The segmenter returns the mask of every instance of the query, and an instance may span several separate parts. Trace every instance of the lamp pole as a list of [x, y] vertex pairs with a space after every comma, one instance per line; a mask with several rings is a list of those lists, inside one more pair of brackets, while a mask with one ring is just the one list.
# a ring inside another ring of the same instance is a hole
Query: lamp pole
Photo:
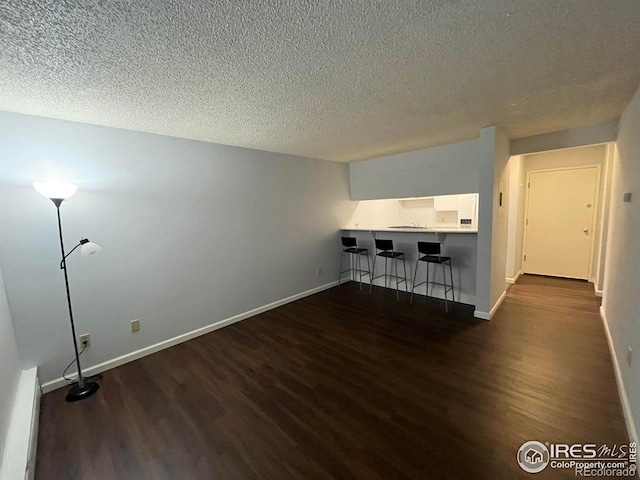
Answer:
[[69, 183], [57, 182], [48, 182], [34, 182], [33, 185], [36, 191], [53, 202], [56, 208], [61, 254], [61, 260], [60, 267], [64, 272], [65, 285], [74, 351], [78, 377], [78, 381], [73, 383], [65, 398], [67, 402], [72, 402], [88, 398], [98, 391], [99, 385], [95, 382], [87, 380], [83, 377], [80, 361], [75, 326], [74, 322], [66, 261], [66, 259], [76, 248], [81, 247], [81, 254], [84, 256], [93, 254], [101, 250], [100, 246], [91, 242], [85, 238], [81, 239], [79, 244], [74, 247], [67, 255], [65, 252], [63, 237], [60, 208], [64, 200], [73, 196], [77, 189], [77, 185]]
[[71, 326], [72, 336], [75, 354], [78, 377], [78, 385], [80, 388], [84, 387], [84, 381], [80, 364], [78, 347], [72, 308], [66, 262], [61, 221], [60, 206], [64, 199], [52, 199], [52, 200], [56, 207], [58, 224], [60, 245], [62, 258], [62, 267], [64, 274], [68, 308]]
[[61, 264], [64, 273], [67, 301], [72, 334], [78, 378], [77, 384], [71, 387], [65, 399], [70, 402], [81, 400], [94, 394], [100, 388], [97, 383], [89, 381], [85, 382], [82, 373], [77, 342], [77, 338], [75, 329], [67, 270], [66, 262], [66, 258], [63, 239], [60, 210], [60, 206], [65, 199], [52, 198], [51, 200], [56, 206], [62, 262]]

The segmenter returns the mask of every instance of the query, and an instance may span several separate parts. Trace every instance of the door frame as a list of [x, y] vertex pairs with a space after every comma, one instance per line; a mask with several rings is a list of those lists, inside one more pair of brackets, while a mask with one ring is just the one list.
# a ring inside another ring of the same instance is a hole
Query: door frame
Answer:
[[[596, 169], [596, 182], [594, 194], [594, 213], [592, 217], [590, 247], [589, 251], [588, 274], [587, 281], [590, 283], [593, 275], [593, 265], [595, 246], [595, 230], [600, 207], [599, 202], [601, 178], [601, 164], [584, 165], [535, 170], [528, 171], [526, 177], [525, 213], [523, 221], [525, 222], [524, 228], [522, 252], [522, 272], [526, 273], [525, 261], [526, 251], [527, 229], [527, 224], [529, 213], [530, 176], [532, 173], [541, 173], [559, 171], [576, 170], [594, 168]], [[569, 276], [555, 276], [559, 278], [578, 278]]]

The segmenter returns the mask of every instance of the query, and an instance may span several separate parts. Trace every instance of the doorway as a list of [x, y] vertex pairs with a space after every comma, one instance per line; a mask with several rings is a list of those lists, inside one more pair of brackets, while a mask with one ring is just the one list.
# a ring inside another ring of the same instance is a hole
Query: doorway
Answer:
[[523, 267], [525, 273], [589, 280], [591, 276], [594, 242], [594, 235], [600, 180], [600, 165], [585, 166], [534, 171], [527, 172], [527, 180]]

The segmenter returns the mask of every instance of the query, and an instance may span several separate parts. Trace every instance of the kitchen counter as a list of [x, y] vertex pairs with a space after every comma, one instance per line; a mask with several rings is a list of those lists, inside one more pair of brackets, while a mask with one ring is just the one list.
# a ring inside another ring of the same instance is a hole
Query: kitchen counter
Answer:
[[414, 233], [444, 233], [467, 234], [477, 234], [477, 230], [469, 228], [443, 227], [392, 227], [355, 227], [351, 228], [347, 227], [340, 229], [343, 231], [354, 231], [377, 232], [391, 232]]
[[[392, 240], [394, 244], [394, 250], [405, 254], [408, 280], [407, 285], [410, 292], [415, 264], [418, 258], [417, 241], [437, 242], [442, 245], [442, 255], [451, 256], [456, 297], [456, 301], [475, 306], [477, 253], [477, 229], [449, 227], [432, 228], [426, 227], [421, 228], [411, 227], [404, 228], [392, 225], [385, 227], [364, 227], [342, 228], [341, 233], [345, 236], [356, 237], [359, 248], [367, 248], [372, 266], [375, 253], [374, 239], [381, 238]], [[444, 293], [441, 286], [430, 286], [430, 295], [444, 299]], [[436, 282], [442, 282], [441, 270], [432, 266], [431, 270]], [[426, 270], [425, 265], [421, 265], [418, 275], [417, 283], [424, 281], [426, 276]], [[384, 269], [384, 261], [380, 260], [376, 263], [376, 275], [380, 273], [380, 269]], [[423, 285], [416, 288], [416, 294], [425, 295], [427, 289]], [[376, 279], [373, 285], [385, 286], [384, 279]], [[395, 289], [394, 282], [388, 282], [388, 287]], [[404, 273], [401, 263], [398, 273]], [[366, 282], [368, 277], [363, 277]]]

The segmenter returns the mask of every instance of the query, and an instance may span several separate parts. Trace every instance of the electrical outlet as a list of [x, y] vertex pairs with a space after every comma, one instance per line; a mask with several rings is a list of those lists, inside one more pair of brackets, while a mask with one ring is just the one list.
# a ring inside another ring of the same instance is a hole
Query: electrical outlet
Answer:
[[632, 357], [632, 348], [630, 345], [628, 348], [626, 361], [628, 366], [631, 367]]
[[317, 276], [321, 276], [323, 272], [322, 268], [317, 268], [316, 272]]
[[91, 344], [90, 334], [84, 334], [79, 336], [79, 343], [81, 347], [85, 348], [90, 346]]
[[135, 319], [130, 322], [131, 328], [131, 332], [138, 332], [140, 329], [140, 323], [139, 319]]

